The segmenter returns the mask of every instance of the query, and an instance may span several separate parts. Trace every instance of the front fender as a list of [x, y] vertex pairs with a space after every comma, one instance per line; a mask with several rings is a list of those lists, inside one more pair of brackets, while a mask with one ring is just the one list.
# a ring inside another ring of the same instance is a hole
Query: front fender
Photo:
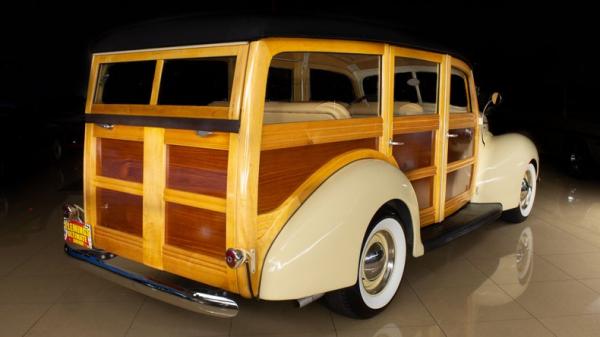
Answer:
[[270, 247], [265, 259], [260, 286], [259, 298], [269, 300], [281, 300], [296, 299], [350, 286], [356, 283], [360, 253], [363, 239], [370, 221], [379, 208], [391, 200], [400, 200], [407, 206], [412, 220], [413, 232], [413, 255], [418, 256], [424, 254], [420, 236], [419, 210], [415, 193], [409, 181], [402, 172], [383, 160], [371, 159], [362, 159], [347, 165], [328, 178], [302, 205], [289, 220]]
[[480, 142], [476, 186], [476, 191], [471, 201], [479, 203], [501, 203], [504, 211], [519, 206], [519, 194], [521, 181], [527, 166], [530, 162], [534, 161], [539, 174], [539, 159], [537, 150], [533, 142], [528, 138], [520, 134], [513, 133], [497, 136], [493, 136], [489, 133], [485, 135], [485, 144]]

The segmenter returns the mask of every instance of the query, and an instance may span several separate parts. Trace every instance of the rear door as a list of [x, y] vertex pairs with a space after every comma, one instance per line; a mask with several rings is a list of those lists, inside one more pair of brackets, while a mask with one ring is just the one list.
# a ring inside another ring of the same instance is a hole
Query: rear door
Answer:
[[86, 111], [85, 162], [85, 201], [86, 221], [92, 225], [94, 245], [132, 260], [218, 287], [233, 290], [237, 287], [224, 262], [223, 255], [233, 237], [232, 219], [227, 218], [227, 199], [231, 164], [229, 146], [238, 129], [241, 95], [248, 45], [244, 43], [202, 47], [96, 54], [93, 58]]

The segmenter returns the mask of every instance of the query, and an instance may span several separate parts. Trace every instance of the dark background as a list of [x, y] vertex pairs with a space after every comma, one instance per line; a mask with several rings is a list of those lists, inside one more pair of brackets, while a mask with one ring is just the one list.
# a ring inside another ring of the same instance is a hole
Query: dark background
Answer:
[[90, 58], [90, 45], [104, 33], [124, 25], [155, 18], [194, 13], [206, 15], [257, 14], [314, 16], [344, 18], [373, 22], [402, 29], [414, 35], [422, 36], [459, 50], [473, 65], [481, 94], [480, 104], [481, 109], [492, 91], [501, 91], [504, 103], [490, 115], [491, 129], [496, 133], [517, 131], [531, 135], [544, 153], [563, 155], [554, 142], [565, 148], [562, 139], [573, 133], [574, 124], [600, 125], [596, 105], [598, 70], [594, 51], [597, 38], [595, 10], [589, 5], [572, 1], [558, 4], [521, 1], [484, 2], [466, 1], [375, 1], [343, 2], [307, 1], [185, 2], [174, 0], [155, 3], [148, 1], [117, 1], [109, 0], [61, 3], [36, 1], [22, 2], [16, 5], [2, 5], [0, 28], [2, 51], [0, 55], [0, 162], [0, 175], [13, 185], [27, 179], [27, 168], [44, 169], [34, 161], [45, 157], [56, 142], [69, 143], [71, 137], [81, 137], [81, 125], [72, 120], [83, 114]]

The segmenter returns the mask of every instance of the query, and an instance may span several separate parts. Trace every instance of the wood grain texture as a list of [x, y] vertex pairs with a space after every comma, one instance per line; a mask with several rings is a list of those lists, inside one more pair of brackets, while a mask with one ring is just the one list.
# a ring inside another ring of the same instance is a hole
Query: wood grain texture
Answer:
[[262, 141], [261, 150], [269, 150], [320, 144], [376, 137], [382, 136], [383, 119], [379, 117], [374, 118], [360, 118], [330, 121], [317, 121], [301, 122], [281, 124], [268, 124], [263, 126]]
[[225, 215], [226, 214], [193, 207], [171, 203], [166, 203], [166, 228], [165, 243], [182, 249], [215, 258], [224, 258], [226, 229], [225, 224]]
[[163, 248], [163, 269], [168, 272], [178, 275], [212, 286], [233, 291], [228, 285], [228, 280], [227, 275], [232, 269], [228, 268], [225, 263], [224, 258], [216, 258], [188, 251], [171, 245], [165, 244]]
[[407, 177], [411, 181], [433, 176], [436, 174], [437, 170], [436, 166], [428, 166], [430, 167], [426, 167], [413, 170], [412, 171], [404, 172]]
[[97, 165], [96, 170], [98, 175], [111, 178], [141, 183], [143, 178], [143, 143], [125, 140], [109, 139], [100, 139], [98, 143], [97, 154]]
[[229, 115], [229, 107], [211, 106], [186, 106], [164, 105], [121, 104], [98, 104], [94, 103], [91, 107], [91, 112], [98, 114], [130, 115], [141, 116], [155, 116], [162, 117], [166, 116], [173, 117], [187, 117], [227, 119]]
[[95, 247], [111, 252], [128, 259], [135, 261], [142, 261], [143, 257], [142, 248], [142, 238], [134, 235], [129, 234], [116, 230], [104, 227], [98, 226], [95, 229], [94, 244]]
[[445, 208], [445, 197], [446, 189], [444, 188], [446, 184], [447, 146], [447, 139], [449, 114], [450, 87], [451, 69], [451, 57], [444, 54], [440, 69], [440, 85], [439, 93], [440, 125], [437, 131], [436, 138], [436, 164], [437, 170], [434, 185], [434, 200], [435, 222], [442, 222], [445, 216], [444, 210]]
[[435, 211], [433, 207], [428, 207], [430, 208], [421, 209], [420, 212], [420, 223], [421, 227], [424, 227], [433, 224], [435, 221], [434, 217], [435, 215]]
[[132, 182], [111, 178], [104, 177], [100, 176], [96, 176], [96, 177], [90, 181], [97, 187], [111, 190], [134, 195], [143, 196], [143, 185], [140, 183]]
[[476, 114], [468, 112], [469, 113], [451, 113], [449, 117], [449, 129], [472, 128], [476, 124], [477, 120]]
[[226, 213], [226, 199], [220, 198], [199, 194], [170, 189], [166, 189], [164, 195], [165, 201], [198, 208], [201, 208], [217, 212]]
[[393, 155], [397, 162], [399, 167], [403, 171], [409, 171], [424, 167], [433, 166], [435, 145], [434, 138], [434, 134], [431, 130], [426, 132], [410, 133], [394, 135], [393, 140], [401, 143], [404, 145], [393, 146]]
[[429, 177], [427, 178], [423, 178], [418, 180], [410, 181], [416, 194], [419, 207], [421, 209], [429, 208], [433, 206], [432, 202], [433, 200], [433, 177]]
[[121, 140], [126, 140], [133, 141], [142, 142], [144, 137], [144, 128], [135, 126], [114, 125], [112, 129], [107, 129], [100, 126], [96, 124], [89, 124], [93, 126], [93, 136], [99, 138], [107, 138]]
[[438, 129], [440, 125], [440, 116], [436, 115], [421, 115], [417, 116], [410, 116], [394, 117], [393, 122], [393, 134], [408, 133], [421, 132]]
[[96, 189], [97, 209], [97, 225], [103, 227], [112, 229], [140, 237], [142, 237], [142, 197], [125, 193], [99, 188]]
[[198, 136], [197, 131], [191, 130], [165, 129], [165, 143], [169, 145], [175, 145], [195, 147], [222, 150], [228, 150], [229, 146], [229, 133], [216, 132], [205, 136]]
[[203, 194], [220, 198], [226, 198], [228, 151], [189, 147], [185, 146], [171, 145], [168, 147], [167, 174], [167, 187], [173, 189], [194, 193]]
[[273, 150], [261, 151], [258, 192], [258, 213], [262, 214], [272, 210], [280, 205], [311, 175], [327, 162], [337, 156], [349, 151], [359, 149], [377, 149], [377, 138], [364, 139], [340, 142]]
[[93, 178], [96, 177], [96, 166], [97, 156], [96, 152], [97, 148], [97, 139], [93, 135], [93, 124], [85, 124], [84, 147], [83, 170], [83, 195], [85, 218], [86, 223], [90, 224], [92, 228], [92, 234], [95, 238], [95, 229], [97, 221], [96, 216], [97, 205], [96, 204], [96, 187], [93, 182]]
[[444, 210], [447, 215], [450, 215], [457, 211], [469, 202], [471, 193], [470, 194], [470, 190], [468, 190], [464, 192], [457, 195], [452, 198], [447, 200], [445, 204], [445, 210]]
[[145, 128], [144, 149], [143, 219], [143, 263], [154, 268], [162, 269], [162, 250], [164, 241], [165, 225], [165, 200], [164, 196], [166, 176], [166, 147], [164, 143], [164, 134], [165, 130], [161, 128], [150, 128]]

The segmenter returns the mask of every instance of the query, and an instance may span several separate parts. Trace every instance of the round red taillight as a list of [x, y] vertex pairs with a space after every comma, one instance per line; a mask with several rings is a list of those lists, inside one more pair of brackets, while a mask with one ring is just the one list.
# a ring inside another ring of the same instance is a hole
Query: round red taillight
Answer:
[[239, 267], [240, 265], [244, 263], [246, 259], [246, 255], [242, 250], [231, 248], [230, 248], [226, 250], [225, 257], [226, 262], [229, 267], [234, 269]]

